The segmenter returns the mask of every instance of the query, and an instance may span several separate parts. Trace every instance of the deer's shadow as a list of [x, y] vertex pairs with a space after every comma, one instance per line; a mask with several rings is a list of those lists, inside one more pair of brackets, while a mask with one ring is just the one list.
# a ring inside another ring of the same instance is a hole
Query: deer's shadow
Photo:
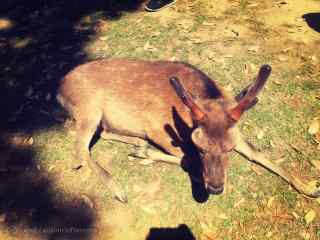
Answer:
[[196, 147], [193, 143], [191, 139], [191, 134], [194, 129], [189, 127], [186, 123], [181, 117], [177, 111], [175, 107], [172, 107], [172, 114], [174, 122], [174, 126], [168, 125], [170, 124], [165, 125], [165, 130], [171, 138], [174, 146], [180, 147], [184, 154], [181, 165], [184, 171], [188, 173], [191, 184], [193, 198], [200, 203], [206, 202], [208, 200], [209, 196], [205, 188], [201, 170], [202, 166], [200, 156], [198, 151]]

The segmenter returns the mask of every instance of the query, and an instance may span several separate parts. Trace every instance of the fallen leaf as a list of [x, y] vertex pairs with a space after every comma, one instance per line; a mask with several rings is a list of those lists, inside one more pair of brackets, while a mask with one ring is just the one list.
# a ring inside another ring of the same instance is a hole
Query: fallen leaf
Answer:
[[54, 165], [52, 165], [48, 168], [48, 172], [52, 172], [52, 170], [57, 166]]
[[278, 60], [282, 62], [283, 62], [288, 60], [288, 57], [283, 55], [279, 55], [281, 56], [278, 56]]
[[300, 236], [305, 240], [309, 240], [311, 236], [310, 233], [309, 233], [305, 231], [304, 231], [300, 233]]
[[248, 48], [248, 51], [251, 52], [256, 52], [261, 48], [258, 46], [252, 46]]
[[313, 222], [316, 216], [316, 214], [314, 210], [310, 209], [307, 213], [304, 218], [307, 225], [308, 225], [312, 222]]
[[320, 160], [310, 160], [310, 163], [320, 171]]
[[291, 143], [289, 144], [291, 148], [295, 151], [300, 154], [302, 154], [302, 151], [295, 145]]
[[268, 208], [272, 208], [273, 203], [275, 199], [275, 196], [272, 197], [271, 196], [267, 202], [267, 206]]
[[23, 48], [30, 44], [32, 40], [31, 38], [25, 38], [23, 39], [19, 39], [14, 42], [13, 45], [14, 48]]
[[320, 127], [319, 122], [317, 119], [314, 119], [311, 123], [309, 127], [308, 132], [310, 135], [314, 135], [318, 132]]
[[225, 62], [225, 59], [223, 58], [213, 58], [212, 60], [215, 62], [222, 64], [226, 63]]
[[144, 166], [149, 165], [150, 165], [154, 163], [155, 162], [151, 159], [144, 159], [138, 162], [138, 163], [142, 165], [146, 165]]
[[162, 34], [160, 33], [162, 32], [156, 31], [158, 32], [153, 32], [151, 33], [151, 37], [157, 37]]
[[217, 238], [216, 234], [212, 231], [208, 232], [206, 232], [201, 234], [200, 239], [201, 240], [216, 240]]
[[242, 198], [234, 204], [234, 208], [236, 208], [240, 206], [240, 205], [246, 201], [244, 200], [246, 199]]
[[31, 137], [26, 141], [27, 145], [32, 145], [34, 142], [33, 138]]
[[282, 83], [281, 82], [277, 80], [273, 80], [272, 82], [277, 85], [282, 85]]
[[98, 40], [104, 41], [108, 40], [108, 37], [106, 36], [102, 36], [98, 38], [100, 39]]
[[13, 134], [15, 135], [7, 136], [8, 139], [7, 140], [8, 143], [17, 146], [23, 146], [32, 145], [34, 141], [32, 137], [24, 134]]
[[199, 38], [193, 38], [191, 39], [190, 39], [193, 44], [198, 44], [202, 43], [202, 40]]
[[222, 213], [217, 216], [217, 217], [224, 220], [228, 219], [227, 215], [223, 213]]
[[298, 30], [291, 27], [288, 29], [287, 28], [287, 32], [290, 33], [296, 33], [297, 31]]
[[178, 60], [176, 56], [174, 56], [168, 59], [171, 61], [177, 61]]
[[315, 62], [315, 60], [316, 62], [318, 58], [316, 57], [318, 56], [313, 55], [312, 57], [311, 55], [311, 60]]
[[283, 157], [278, 159], [277, 159], [274, 161], [276, 164], [280, 164], [285, 161], [285, 158]]
[[294, 219], [299, 219], [300, 217], [296, 212], [292, 212], [292, 215], [296, 218]]
[[248, 76], [250, 72], [250, 65], [246, 64], [244, 66], [244, 72], [245, 76]]
[[268, 238], [272, 237], [273, 233], [274, 232], [270, 231], [266, 234], [267, 239]]
[[202, 231], [207, 232], [207, 231], [211, 231], [209, 225], [208, 226], [207, 222], [203, 221], [200, 221], [200, 226], [202, 230]]
[[141, 208], [144, 212], [154, 215], [156, 214], [156, 210], [151, 206], [146, 205], [142, 205]]
[[271, 147], [275, 148], [276, 146], [276, 145], [271, 139], [269, 143]]
[[200, 235], [200, 240], [213, 240], [217, 239], [215, 231], [215, 229], [205, 221], [200, 221], [200, 225], [202, 232], [201, 237]]
[[315, 134], [315, 140], [319, 145], [320, 143], [320, 130], [319, 132]]
[[259, 176], [263, 174], [261, 170], [261, 167], [260, 167], [255, 164], [251, 164], [250, 169], [251, 167], [252, 172], [253, 171]]
[[257, 139], [261, 140], [264, 136], [265, 135], [264, 131], [260, 129], [257, 134]]
[[144, 50], [154, 52], [152, 51], [157, 51], [157, 48], [156, 48], [149, 44], [151, 43], [147, 42], [146, 43], [143, 48]]
[[258, 3], [250, 3], [246, 6], [251, 7], [255, 7], [259, 5]]

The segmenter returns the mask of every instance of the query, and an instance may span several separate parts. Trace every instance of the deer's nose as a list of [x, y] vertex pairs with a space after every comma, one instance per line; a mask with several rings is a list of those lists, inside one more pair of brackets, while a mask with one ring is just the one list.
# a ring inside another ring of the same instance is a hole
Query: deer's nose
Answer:
[[213, 194], [216, 195], [221, 194], [224, 190], [224, 185], [219, 186], [215, 186], [208, 184], [207, 183], [206, 189], [209, 194]]

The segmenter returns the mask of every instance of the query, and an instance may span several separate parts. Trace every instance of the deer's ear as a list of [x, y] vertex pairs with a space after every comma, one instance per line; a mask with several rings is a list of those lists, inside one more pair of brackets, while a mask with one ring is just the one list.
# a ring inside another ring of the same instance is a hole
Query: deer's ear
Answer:
[[195, 129], [194, 130], [192, 133], [191, 137], [194, 144], [198, 147], [202, 149], [205, 149], [207, 147], [208, 143], [203, 130], [201, 127], [199, 127]]

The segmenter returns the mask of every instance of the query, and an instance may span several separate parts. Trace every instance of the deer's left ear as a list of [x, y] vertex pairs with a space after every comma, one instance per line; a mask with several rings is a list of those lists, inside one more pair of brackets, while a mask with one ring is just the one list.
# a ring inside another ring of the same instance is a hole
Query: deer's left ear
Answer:
[[271, 73], [271, 66], [267, 65], [262, 65], [260, 69], [257, 77], [256, 80], [253, 85], [249, 87], [245, 94], [234, 108], [228, 110], [228, 114], [232, 120], [236, 121], [235, 122], [239, 120], [241, 116], [244, 112], [245, 111], [255, 105], [257, 98], [256, 98], [258, 94], [262, 89]]
[[204, 137], [204, 133], [205, 134], [202, 128], [201, 127], [197, 127], [199, 128], [194, 129], [191, 136], [192, 141], [198, 148], [203, 149], [207, 149], [209, 144], [208, 145], [207, 138]]

